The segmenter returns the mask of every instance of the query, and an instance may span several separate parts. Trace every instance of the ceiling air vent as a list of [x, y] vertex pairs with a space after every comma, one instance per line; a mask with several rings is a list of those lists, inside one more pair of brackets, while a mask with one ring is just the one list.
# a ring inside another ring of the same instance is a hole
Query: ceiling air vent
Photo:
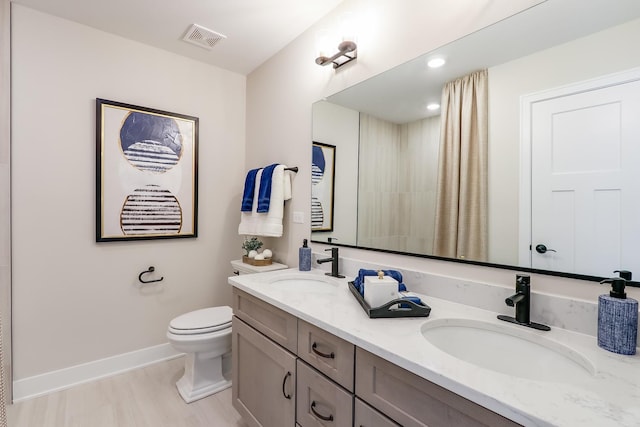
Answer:
[[203, 48], [210, 50], [220, 41], [227, 38], [226, 36], [216, 32], [208, 29], [194, 23], [187, 31], [187, 32], [183, 38], [184, 41], [191, 43]]

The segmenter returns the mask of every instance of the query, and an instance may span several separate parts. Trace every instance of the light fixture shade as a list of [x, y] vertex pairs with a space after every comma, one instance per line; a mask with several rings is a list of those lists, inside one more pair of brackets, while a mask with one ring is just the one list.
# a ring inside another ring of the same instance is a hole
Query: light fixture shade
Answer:
[[332, 31], [328, 29], [323, 29], [318, 31], [316, 35], [316, 52], [318, 55], [318, 57], [327, 57], [331, 56], [337, 44], [337, 39], [332, 35]]
[[347, 12], [340, 16], [339, 21], [340, 21], [339, 30], [341, 41], [346, 41], [357, 42], [357, 27], [355, 18], [353, 13]]

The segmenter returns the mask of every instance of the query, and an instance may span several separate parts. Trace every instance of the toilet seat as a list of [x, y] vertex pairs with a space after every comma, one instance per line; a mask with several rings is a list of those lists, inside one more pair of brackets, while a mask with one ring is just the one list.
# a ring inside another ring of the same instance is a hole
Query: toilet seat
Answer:
[[211, 307], [190, 312], [177, 317], [172, 320], [169, 325], [169, 332], [176, 335], [196, 335], [209, 333], [231, 328], [232, 309], [227, 306], [221, 306], [219, 307]]

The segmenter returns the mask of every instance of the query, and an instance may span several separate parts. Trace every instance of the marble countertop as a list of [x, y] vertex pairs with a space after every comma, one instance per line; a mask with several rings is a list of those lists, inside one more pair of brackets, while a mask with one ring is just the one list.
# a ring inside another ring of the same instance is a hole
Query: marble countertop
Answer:
[[524, 328], [496, 320], [496, 313], [478, 308], [424, 295], [419, 295], [432, 309], [429, 317], [412, 318], [370, 319], [366, 314], [348, 288], [347, 279], [332, 279], [333, 285], [312, 285], [296, 286], [292, 281], [282, 282], [283, 286], [271, 284], [275, 279], [289, 277], [327, 278], [322, 270], [299, 272], [296, 268], [265, 273], [229, 277], [229, 284], [257, 297], [297, 317], [323, 329], [399, 366], [525, 426], [640, 426], [640, 355], [624, 356], [608, 352], [598, 347], [595, 337], [554, 327], [549, 332], [526, 330], [531, 333], [543, 335], [545, 339], [563, 344], [583, 355], [595, 367], [595, 373], [565, 381], [559, 380], [527, 378], [525, 366], [522, 376], [508, 375], [492, 370], [482, 368], [449, 355], [428, 342], [422, 335], [421, 330], [426, 323], [448, 318], [467, 319], [496, 323], [503, 327]]

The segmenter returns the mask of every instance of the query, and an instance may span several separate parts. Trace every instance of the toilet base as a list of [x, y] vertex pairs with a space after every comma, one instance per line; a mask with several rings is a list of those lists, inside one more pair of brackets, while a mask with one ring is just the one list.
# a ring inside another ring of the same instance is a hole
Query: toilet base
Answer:
[[231, 387], [230, 370], [230, 353], [223, 356], [215, 358], [197, 358], [198, 354], [185, 354], [185, 368], [184, 375], [176, 382], [176, 386], [183, 400], [188, 403], [201, 399]]

